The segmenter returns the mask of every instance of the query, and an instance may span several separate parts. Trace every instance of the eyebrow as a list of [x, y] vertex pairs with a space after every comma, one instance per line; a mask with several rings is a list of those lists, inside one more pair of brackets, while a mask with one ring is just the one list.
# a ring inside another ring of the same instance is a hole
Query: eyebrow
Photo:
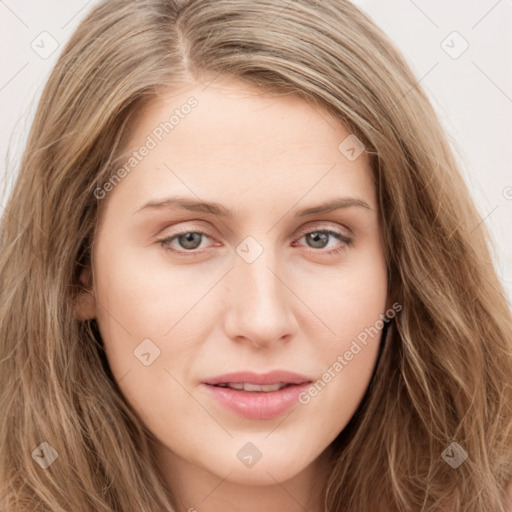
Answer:
[[[133, 213], [135, 214], [145, 210], [170, 208], [174, 207], [184, 209], [189, 211], [209, 214], [229, 219], [236, 218], [236, 213], [222, 205], [218, 203], [193, 200], [185, 197], [174, 196], [163, 199], [153, 200], [146, 203], [140, 208]], [[337, 197], [313, 207], [309, 207], [296, 212], [296, 217], [303, 217], [318, 214], [325, 214], [340, 209], [352, 207], [360, 207], [365, 209], [372, 210], [368, 203], [362, 199], [350, 197]]]

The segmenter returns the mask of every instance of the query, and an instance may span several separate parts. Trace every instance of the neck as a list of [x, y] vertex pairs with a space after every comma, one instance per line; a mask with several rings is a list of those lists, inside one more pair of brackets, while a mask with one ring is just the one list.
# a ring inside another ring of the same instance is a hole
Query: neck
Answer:
[[253, 485], [232, 480], [235, 471], [227, 471], [225, 475], [215, 474], [202, 467], [184, 459], [160, 445], [158, 463], [164, 474], [178, 511], [189, 512], [233, 512], [243, 510], [247, 512], [281, 512], [285, 510], [289, 512], [324, 512], [324, 503], [325, 488], [329, 472], [329, 449], [326, 450], [308, 466], [291, 478], [283, 481], [268, 471], [266, 481]]

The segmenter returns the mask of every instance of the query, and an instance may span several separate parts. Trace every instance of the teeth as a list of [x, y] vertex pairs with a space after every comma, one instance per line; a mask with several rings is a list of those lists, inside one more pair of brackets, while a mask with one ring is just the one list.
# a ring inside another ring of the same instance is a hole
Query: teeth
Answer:
[[286, 383], [278, 383], [270, 385], [259, 385], [247, 383], [222, 383], [217, 386], [223, 387], [227, 387], [238, 390], [242, 390], [252, 392], [268, 392], [277, 391], [289, 385]]
[[226, 387], [231, 387], [229, 388], [241, 390], [244, 389], [244, 384], [242, 383], [230, 383], [226, 384]]

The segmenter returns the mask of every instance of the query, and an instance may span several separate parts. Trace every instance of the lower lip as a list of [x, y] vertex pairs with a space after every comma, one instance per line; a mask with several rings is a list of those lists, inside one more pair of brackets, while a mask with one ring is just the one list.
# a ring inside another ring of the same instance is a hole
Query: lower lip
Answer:
[[308, 387], [311, 383], [305, 383], [298, 385], [291, 385], [276, 391], [266, 392], [250, 392], [224, 387], [220, 387], [207, 384], [203, 384], [219, 403], [234, 412], [246, 418], [251, 419], [264, 420], [273, 418], [285, 412], [298, 402], [298, 395]]

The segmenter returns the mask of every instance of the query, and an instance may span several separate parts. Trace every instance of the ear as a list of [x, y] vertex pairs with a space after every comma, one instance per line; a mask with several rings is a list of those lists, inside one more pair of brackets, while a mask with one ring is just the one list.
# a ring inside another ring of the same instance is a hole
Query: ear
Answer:
[[93, 293], [91, 279], [91, 271], [89, 265], [83, 269], [83, 270], [80, 276], [80, 291], [74, 303], [74, 314], [76, 319], [80, 321], [90, 320], [96, 317], [96, 301]]

